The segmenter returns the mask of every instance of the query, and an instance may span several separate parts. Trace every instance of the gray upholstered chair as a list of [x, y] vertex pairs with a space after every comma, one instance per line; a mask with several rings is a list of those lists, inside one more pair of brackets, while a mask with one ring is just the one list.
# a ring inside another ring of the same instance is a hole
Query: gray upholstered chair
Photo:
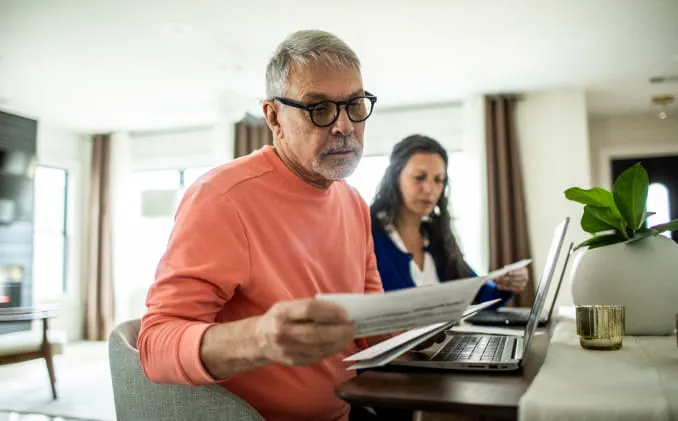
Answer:
[[249, 404], [218, 386], [205, 386], [197, 387], [181, 385], [164, 385], [152, 383], [143, 374], [136, 345], [140, 324], [140, 320], [132, 320], [123, 323], [116, 327], [111, 334], [109, 344], [109, 356], [117, 419], [121, 421], [177, 421], [181, 420], [222, 421], [265, 421]]

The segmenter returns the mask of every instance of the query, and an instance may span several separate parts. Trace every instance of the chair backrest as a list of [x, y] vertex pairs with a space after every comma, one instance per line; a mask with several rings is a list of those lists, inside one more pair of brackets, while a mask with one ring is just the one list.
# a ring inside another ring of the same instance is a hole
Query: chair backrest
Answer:
[[109, 356], [116, 411], [118, 421], [187, 421], [192, 420], [213, 421], [265, 421], [262, 417], [246, 402], [219, 386], [199, 386], [156, 384], [149, 381], [145, 376], [141, 368], [136, 344], [141, 322], [137, 319], [122, 323], [115, 328], [111, 334], [109, 342]]

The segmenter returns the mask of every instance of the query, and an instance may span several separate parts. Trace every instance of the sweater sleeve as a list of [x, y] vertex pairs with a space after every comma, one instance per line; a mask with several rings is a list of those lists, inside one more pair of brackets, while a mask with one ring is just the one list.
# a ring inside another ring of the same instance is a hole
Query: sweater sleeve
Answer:
[[147, 313], [143, 316], [137, 345], [144, 374], [153, 382], [197, 385], [217, 382], [205, 369], [200, 358], [200, 346], [204, 332], [215, 323], [218, 314], [230, 300], [236, 288], [243, 287], [250, 277], [250, 260], [246, 233], [235, 206], [223, 197], [209, 191], [209, 187], [197, 185], [188, 190], [180, 205], [166, 251], [159, 264], [155, 281], [150, 288], [147, 297]]
[[[383, 293], [384, 291], [380, 274], [377, 265], [377, 261], [374, 248], [374, 242], [372, 234], [370, 217], [368, 208], [363, 204], [361, 204], [362, 211], [364, 216], [365, 222], [367, 228], [366, 233], [366, 263], [365, 284], [364, 293]], [[360, 350], [370, 347], [366, 338], [359, 338], [354, 341]]]
[[383, 293], [384, 289], [378, 268], [374, 246], [374, 242], [372, 234], [369, 212], [365, 206], [364, 212], [367, 226], [366, 239], [366, 264], [365, 287], [365, 293]]

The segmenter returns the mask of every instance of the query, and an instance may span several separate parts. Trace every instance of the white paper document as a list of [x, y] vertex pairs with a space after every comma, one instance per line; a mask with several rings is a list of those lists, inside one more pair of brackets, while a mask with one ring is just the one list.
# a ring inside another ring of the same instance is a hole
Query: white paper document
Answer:
[[528, 265], [532, 261], [528, 259], [514, 263], [481, 277], [469, 278], [427, 286], [387, 292], [382, 294], [321, 294], [316, 296], [317, 299], [330, 301], [340, 305], [347, 311], [349, 319], [355, 322], [357, 327], [357, 337], [362, 337], [400, 331], [431, 325], [437, 323], [446, 323], [459, 320], [476, 295], [482, 284], [489, 280], [494, 279], [511, 271]]

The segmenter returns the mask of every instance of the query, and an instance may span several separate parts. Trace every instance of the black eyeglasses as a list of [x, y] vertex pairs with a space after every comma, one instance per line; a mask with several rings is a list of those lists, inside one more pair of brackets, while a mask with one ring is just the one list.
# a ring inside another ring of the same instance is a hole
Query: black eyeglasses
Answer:
[[274, 97], [273, 99], [278, 101], [283, 104], [308, 111], [313, 124], [318, 127], [327, 127], [333, 124], [338, 118], [341, 106], [345, 107], [349, 119], [353, 122], [361, 122], [370, 117], [377, 99], [377, 97], [365, 91], [365, 95], [354, 97], [346, 101], [337, 101], [325, 100], [313, 104], [307, 105], [282, 97]]

